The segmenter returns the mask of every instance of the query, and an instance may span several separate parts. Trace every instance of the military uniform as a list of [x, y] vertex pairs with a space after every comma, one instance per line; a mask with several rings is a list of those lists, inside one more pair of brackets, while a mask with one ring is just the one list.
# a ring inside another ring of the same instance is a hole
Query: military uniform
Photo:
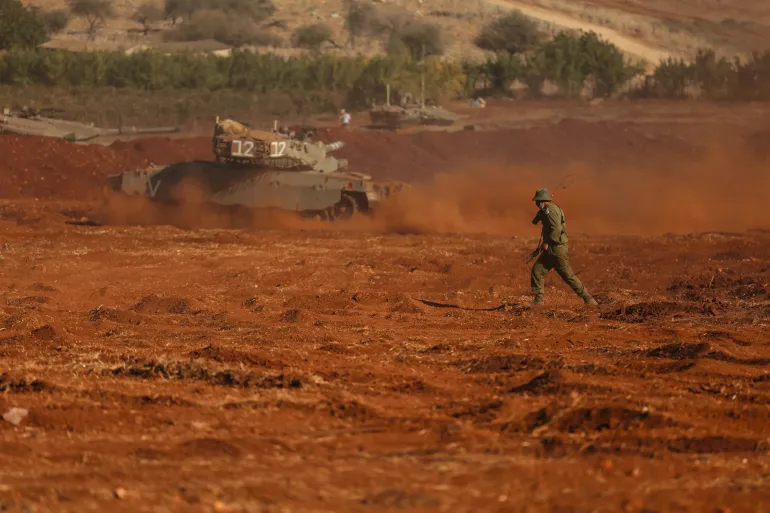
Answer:
[[586, 304], [596, 305], [596, 302], [586, 290], [583, 284], [575, 275], [570, 266], [568, 254], [568, 240], [565, 216], [561, 208], [553, 202], [551, 196], [546, 189], [539, 189], [535, 194], [533, 201], [550, 203], [541, 209], [531, 223], [535, 224], [542, 223], [542, 243], [548, 244], [548, 249], [542, 252], [531, 269], [531, 289], [534, 297], [533, 304], [542, 304], [545, 276], [554, 268], [558, 274]]

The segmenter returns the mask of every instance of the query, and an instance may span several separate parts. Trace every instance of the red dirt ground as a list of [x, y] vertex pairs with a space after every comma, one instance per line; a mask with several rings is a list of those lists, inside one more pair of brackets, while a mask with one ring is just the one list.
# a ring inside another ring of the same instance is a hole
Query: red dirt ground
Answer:
[[[332, 227], [312, 223], [244, 229], [180, 228], [161, 223], [142, 226], [78, 226], [64, 222], [95, 207], [88, 199], [104, 175], [157, 159], [207, 158], [209, 139], [119, 143], [106, 148], [1, 136], [0, 189], [7, 198], [0, 203], [0, 416], [14, 406], [29, 411], [17, 426], [0, 419], [0, 509], [11, 511], [662, 511], [765, 511], [770, 498], [768, 336], [770, 309], [770, 225], [765, 214], [768, 159], [756, 144], [763, 127], [714, 127], [569, 121], [552, 128], [404, 135], [356, 132], [345, 135], [350, 162], [373, 174], [425, 182], [370, 220]], [[572, 265], [601, 304], [595, 310], [583, 306], [555, 276], [549, 277], [545, 308], [529, 308], [527, 255], [536, 242], [531, 192], [571, 171], [578, 177], [559, 197], [570, 221]], [[36, 157], [23, 157], [22, 149], [44, 148]]]

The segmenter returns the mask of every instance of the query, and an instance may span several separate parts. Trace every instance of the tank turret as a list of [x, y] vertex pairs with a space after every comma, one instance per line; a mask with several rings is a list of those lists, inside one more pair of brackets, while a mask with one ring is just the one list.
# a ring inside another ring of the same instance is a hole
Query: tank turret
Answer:
[[299, 139], [292, 133], [283, 133], [276, 131], [251, 130], [245, 125], [236, 121], [227, 119], [216, 123], [213, 141], [213, 150], [217, 161], [235, 164], [245, 164], [272, 169], [295, 170], [314, 170], [325, 174], [347, 168], [347, 160], [331, 157], [328, 153], [342, 148], [344, 143], [339, 141], [328, 144], [310, 141], [306, 133]]

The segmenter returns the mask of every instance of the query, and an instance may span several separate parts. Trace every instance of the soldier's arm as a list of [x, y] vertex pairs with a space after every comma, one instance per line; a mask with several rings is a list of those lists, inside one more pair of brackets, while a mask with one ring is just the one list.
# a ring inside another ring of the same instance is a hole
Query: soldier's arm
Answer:
[[548, 231], [545, 241], [550, 244], [558, 244], [560, 241], [563, 228], [562, 223], [562, 213], [557, 209], [549, 208], [546, 215], [547, 219]]

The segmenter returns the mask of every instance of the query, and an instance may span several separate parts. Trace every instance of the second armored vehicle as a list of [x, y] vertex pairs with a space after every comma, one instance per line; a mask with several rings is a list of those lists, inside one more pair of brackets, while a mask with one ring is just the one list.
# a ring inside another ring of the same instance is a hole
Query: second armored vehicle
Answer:
[[21, 111], [15, 112], [5, 106], [0, 122], [0, 133], [7, 133], [48, 137], [68, 140], [74, 142], [94, 142], [103, 139], [108, 140], [117, 136], [157, 134], [179, 132], [179, 127], [163, 127], [147, 128], [125, 127], [114, 129], [106, 129], [97, 127], [92, 124], [81, 123], [45, 116], [56, 110], [50, 109], [41, 111], [25, 107]]

